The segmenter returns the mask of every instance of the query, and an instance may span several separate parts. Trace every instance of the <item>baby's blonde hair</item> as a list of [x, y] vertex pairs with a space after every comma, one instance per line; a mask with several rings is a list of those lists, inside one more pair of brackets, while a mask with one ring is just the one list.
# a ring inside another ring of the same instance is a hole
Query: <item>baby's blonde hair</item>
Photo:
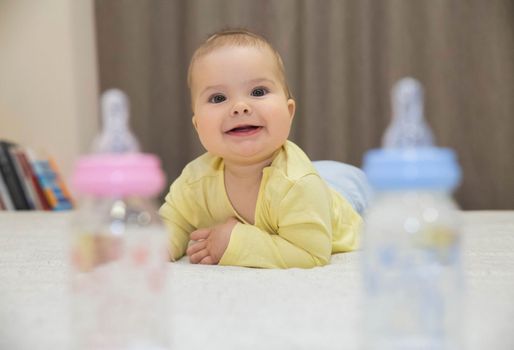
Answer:
[[278, 70], [279, 78], [285, 94], [288, 99], [292, 97], [286, 80], [284, 64], [280, 55], [268, 41], [263, 37], [257, 34], [251, 32], [245, 29], [228, 29], [216, 33], [212, 35], [202, 44], [194, 52], [189, 65], [187, 80], [189, 89], [192, 87], [192, 72], [195, 61], [221, 47], [233, 46], [267, 48], [271, 51], [276, 61]]

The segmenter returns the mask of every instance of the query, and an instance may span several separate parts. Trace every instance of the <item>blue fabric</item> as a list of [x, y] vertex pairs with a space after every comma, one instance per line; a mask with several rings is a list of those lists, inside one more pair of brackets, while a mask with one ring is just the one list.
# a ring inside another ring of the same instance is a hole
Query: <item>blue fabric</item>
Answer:
[[327, 182], [329, 186], [333, 188], [349, 201], [349, 202], [359, 214], [362, 214], [368, 205], [371, 194], [371, 189], [366, 176], [363, 171], [356, 167], [351, 165], [335, 161], [324, 160], [322, 161], [313, 161], [313, 164], [322, 178]]

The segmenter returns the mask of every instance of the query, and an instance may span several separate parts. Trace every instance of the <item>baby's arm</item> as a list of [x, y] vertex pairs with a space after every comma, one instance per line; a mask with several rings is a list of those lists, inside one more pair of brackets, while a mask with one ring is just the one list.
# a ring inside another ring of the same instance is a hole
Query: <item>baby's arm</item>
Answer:
[[182, 257], [185, 253], [189, 239], [189, 233], [195, 229], [193, 225], [181, 214], [181, 211], [176, 202], [182, 202], [179, 197], [180, 195], [172, 185], [169, 194], [165, 197], [165, 202], [159, 210], [159, 214], [169, 233], [170, 251], [170, 257], [172, 261], [174, 261]]
[[330, 212], [331, 208], [330, 195], [321, 179], [315, 175], [310, 175], [301, 179], [291, 187], [280, 203], [277, 215], [277, 221], [278, 231], [272, 233], [264, 231], [253, 225], [238, 223], [233, 228], [229, 244], [219, 263], [221, 265], [233, 265], [254, 267], [277, 268], [299, 267], [306, 268], [324, 265], [329, 262], [332, 249], [332, 225]]

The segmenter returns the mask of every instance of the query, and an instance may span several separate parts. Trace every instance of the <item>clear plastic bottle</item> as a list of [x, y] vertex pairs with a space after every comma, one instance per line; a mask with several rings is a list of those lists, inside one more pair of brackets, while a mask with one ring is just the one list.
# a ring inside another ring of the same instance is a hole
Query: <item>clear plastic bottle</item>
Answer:
[[109, 90], [102, 96], [103, 130], [94, 145], [94, 153], [82, 157], [78, 160], [73, 177], [74, 188], [81, 196], [77, 213], [73, 223], [74, 232], [71, 247], [72, 285], [71, 298], [73, 338], [73, 349], [168, 349], [167, 270], [168, 253], [165, 230], [157, 215], [157, 208], [151, 200], [164, 186], [164, 178], [158, 158], [150, 154], [139, 153], [137, 141], [128, 128], [128, 100], [120, 90]]
[[364, 349], [397, 350], [439, 349], [452, 350], [461, 348], [462, 301], [464, 289], [461, 263], [458, 209], [450, 194], [460, 182], [460, 171], [454, 152], [449, 149], [434, 147], [432, 133], [423, 119], [422, 86], [413, 78], [404, 78], [395, 85], [392, 95], [394, 119], [384, 135], [383, 148], [369, 151], [364, 157], [364, 169], [374, 190], [374, 198], [365, 216], [362, 263], [364, 291]]

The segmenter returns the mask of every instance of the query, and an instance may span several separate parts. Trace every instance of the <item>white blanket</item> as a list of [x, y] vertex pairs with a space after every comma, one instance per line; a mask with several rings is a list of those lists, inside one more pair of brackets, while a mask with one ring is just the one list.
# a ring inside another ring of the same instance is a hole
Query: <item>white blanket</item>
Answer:
[[[266, 270], [229, 267], [191, 265], [185, 259], [169, 265], [171, 322], [169, 328], [173, 350], [224, 349], [317, 349], [357, 349], [360, 341], [360, 287], [359, 252], [335, 255], [330, 265], [315, 269]], [[68, 321], [68, 223], [71, 213], [11, 212], [0, 212], [0, 349], [69, 349], [70, 335]], [[464, 226], [464, 252], [467, 283], [467, 313], [465, 319], [466, 349], [514, 350], [514, 211], [504, 212], [467, 212], [463, 214]]]

